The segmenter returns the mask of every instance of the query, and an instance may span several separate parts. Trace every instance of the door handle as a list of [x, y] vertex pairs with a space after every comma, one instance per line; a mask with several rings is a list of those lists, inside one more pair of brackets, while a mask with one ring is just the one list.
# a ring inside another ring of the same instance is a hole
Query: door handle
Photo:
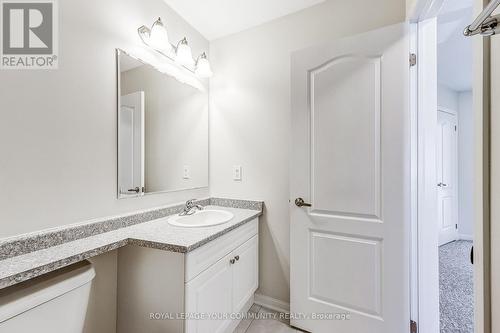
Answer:
[[301, 197], [295, 199], [295, 205], [299, 207], [311, 207], [311, 204], [310, 203], [306, 203], [303, 198], [299, 198]]
[[139, 193], [140, 191], [140, 187], [136, 187], [133, 189], [129, 189], [126, 191], [131, 192]]
[[439, 187], [447, 187], [447, 184], [441, 182], [436, 185]]

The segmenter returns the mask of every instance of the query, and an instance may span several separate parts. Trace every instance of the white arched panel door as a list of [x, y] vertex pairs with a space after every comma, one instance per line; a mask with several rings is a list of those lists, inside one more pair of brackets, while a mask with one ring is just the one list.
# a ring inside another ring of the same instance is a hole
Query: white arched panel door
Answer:
[[399, 24], [294, 53], [292, 58], [292, 148], [291, 185], [292, 204], [291, 211], [291, 312], [304, 314], [307, 319], [291, 318], [292, 325], [311, 332], [372, 333], [400, 333], [409, 331], [409, 304], [410, 149], [408, 93], [409, 51], [406, 24]]
[[438, 109], [437, 132], [436, 138], [437, 142], [437, 168], [438, 206], [439, 246], [458, 239], [458, 181], [457, 122], [456, 115]]

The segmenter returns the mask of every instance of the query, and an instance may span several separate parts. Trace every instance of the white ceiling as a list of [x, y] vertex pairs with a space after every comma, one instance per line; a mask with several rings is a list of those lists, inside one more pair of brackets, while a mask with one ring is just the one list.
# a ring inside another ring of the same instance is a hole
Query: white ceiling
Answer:
[[438, 82], [456, 91], [472, 90], [472, 38], [463, 36], [463, 30], [473, 19], [472, 4], [472, 0], [445, 0], [438, 17]]
[[212, 40], [247, 29], [312, 6], [326, 0], [200, 0], [164, 0], [167, 4], [205, 37], [209, 40]]

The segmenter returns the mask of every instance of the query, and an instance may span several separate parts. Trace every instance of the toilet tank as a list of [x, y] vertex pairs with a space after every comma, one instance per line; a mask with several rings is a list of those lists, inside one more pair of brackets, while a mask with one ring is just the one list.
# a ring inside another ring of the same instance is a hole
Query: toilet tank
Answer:
[[25, 332], [50, 333], [82, 333], [91, 285], [95, 272], [90, 262], [85, 261], [64, 268], [5, 289], [0, 290], [0, 333]]

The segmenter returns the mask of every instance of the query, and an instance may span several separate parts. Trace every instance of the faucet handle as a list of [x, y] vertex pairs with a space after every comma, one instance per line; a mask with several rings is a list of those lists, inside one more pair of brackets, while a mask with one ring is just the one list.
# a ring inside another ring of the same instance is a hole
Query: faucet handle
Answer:
[[191, 200], [187, 200], [186, 203], [186, 207], [190, 208], [194, 207], [194, 202], [198, 199], [189, 199]]

